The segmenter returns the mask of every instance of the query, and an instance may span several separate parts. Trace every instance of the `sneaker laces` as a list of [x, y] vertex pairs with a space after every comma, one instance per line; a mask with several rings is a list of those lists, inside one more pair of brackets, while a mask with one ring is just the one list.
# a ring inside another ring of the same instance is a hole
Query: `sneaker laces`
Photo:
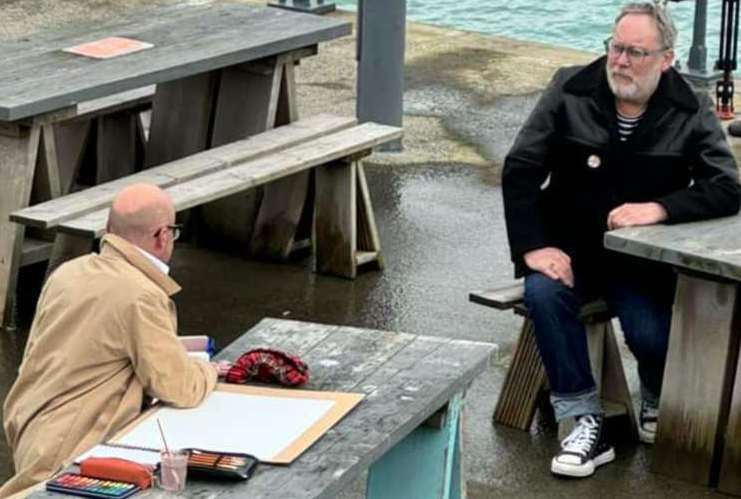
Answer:
[[653, 422], [657, 421], [658, 415], [658, 408], [649, 406], [650, 405], [643, 403], [641, 409], [641, 419]]
[[593, 415], [586, 415], [579, 418], [576, 426], [572, 431], [561, 443], [562, 450], [564, 451], [586, 456], [590, 451], [597, 440], [600, 423]]

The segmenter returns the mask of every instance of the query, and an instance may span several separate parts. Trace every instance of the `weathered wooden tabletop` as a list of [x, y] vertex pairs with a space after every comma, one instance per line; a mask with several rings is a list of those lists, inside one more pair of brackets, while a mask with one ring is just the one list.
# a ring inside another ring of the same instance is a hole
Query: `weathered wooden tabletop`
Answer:
[[[85, 101], [148, 85], [180, 78], [308, 46], [349, 34], [352, 25], [332, 18], [241, 4], [220, 5], [189, 5], [163, 6], [135, 12], [114, 22], [90, 24], [80, 23], [72, 30], [45, 33], [31, 38], [0, 44], [0, 120], [11, 121], [59, 109]], [[63, 49], [111, 36], [127, 37], [153, 44], [153, 48], [105, 60], [95, 59], [67, 53]]]
[[705, 274], [741, 282], [741, 216], [734, 216], [699, 222], [675, 225], [658, 225], [620, 229], [606, 233], [604, 239], [605, 247], [612, 250], [666, 263]]
[[[221, 351], [217, 359], [233, 360], [246, 351], [258, 347], [272, 347], [299, 355], [311, 368], [311, 378], [307, 389], [366, 393], [365, 399], [341, 421], [289, 466], [260, 465], [252, 478], [248, 482], [226, 483], [189, 480], [185, 497], [254, 498], [330, 498], [362, 476], [371, 464], [447, 403], [457, 393], [463, 391], [474, 378], [485, 369], [494, 345], [486, 343], [276, 319], [265, 319]], [[158, 497], [159, 492], [153, 489], [140, 497]], [[37, 492], [33, 497], [52, 497], [46, 492]]]

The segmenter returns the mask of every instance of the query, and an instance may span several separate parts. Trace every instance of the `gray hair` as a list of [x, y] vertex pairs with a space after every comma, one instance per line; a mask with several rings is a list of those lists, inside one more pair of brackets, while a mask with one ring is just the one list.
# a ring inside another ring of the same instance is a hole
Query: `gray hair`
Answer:
[[673, 22], [667, 11], [663, 7], [656, 3], [644, 2], [631, 2], [622, 7], [615, 20], [615, 27], [624, 16], [631, 14], [640, 14], [650, 16], [654, 21], [658, 30], [661, 48], [666, 49], [673, 49], [677, 35], [677, 31]]

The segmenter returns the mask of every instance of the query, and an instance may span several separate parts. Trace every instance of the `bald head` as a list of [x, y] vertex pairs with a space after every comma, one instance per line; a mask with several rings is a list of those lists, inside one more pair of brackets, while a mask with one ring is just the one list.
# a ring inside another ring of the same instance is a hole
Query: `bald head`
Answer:
[[174, 223], [175, 210], [170, 196], [156, 185], [139, 183], [126, 187], [116, 195], [111, 205], [107, 227], [108, 232], [119, 236], [155, 255], [152, 247], [156, 242], [155, 234], [162, 228]]

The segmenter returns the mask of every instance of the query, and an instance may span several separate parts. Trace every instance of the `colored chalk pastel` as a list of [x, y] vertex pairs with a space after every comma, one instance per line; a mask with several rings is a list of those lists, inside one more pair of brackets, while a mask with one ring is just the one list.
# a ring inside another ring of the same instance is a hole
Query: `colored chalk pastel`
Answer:
[[204, 465], [209, 466], [213, 466], [216, 462], [216, 460], [194, 460], [196, 461], [191, 461], [190, 464]]
[[47, 482], [46, 488], [50, 491], [103, 499], [124, 499], [134, 494], [140, 490], [138, 486], [128, 483], [109, 480], [102, 480], [84, 476], [74, 473], [66, 473]]
[[238, 479], [246, 480], [251, 476], [257, 463], [257, 459], [245, 454], [239, 454], [221, 453], [197, 449], [191, 449], [190, 457], [188, 461], [188, 468], [196, 476], [211, 478]]

